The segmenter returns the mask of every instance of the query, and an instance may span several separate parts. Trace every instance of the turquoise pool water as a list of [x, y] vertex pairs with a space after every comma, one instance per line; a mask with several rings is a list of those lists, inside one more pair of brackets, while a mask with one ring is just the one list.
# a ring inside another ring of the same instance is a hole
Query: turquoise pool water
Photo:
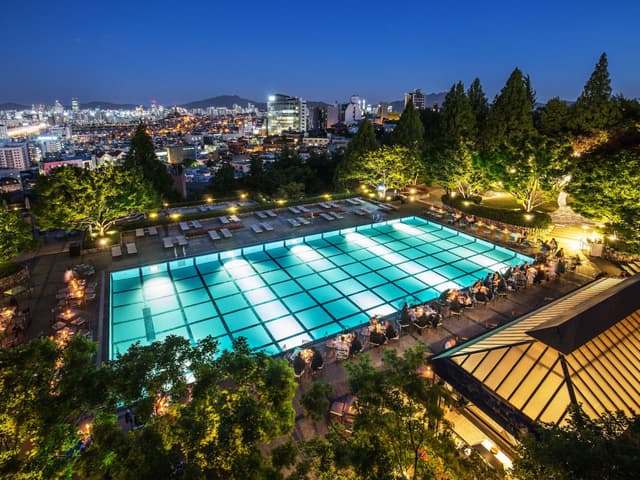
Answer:
[[196, 342], [208, 335], [218, 338], [221, 348], [231, 348], [232, 338], [245, 336], [252, 347], [274, 354], [367, 322], [371, 315], [386, 315], [398, 310], [404, 302], [429, 301], [448, 288], [464, 287], [485, 276], [488, 272], [531, 261], [529, 257], [418, 217], [406, 218], [334, 231], [113, 272], [110, 284], [110, 358], [124, 352], [136, 341], [147, 344], [173, 334], [182, 336]]

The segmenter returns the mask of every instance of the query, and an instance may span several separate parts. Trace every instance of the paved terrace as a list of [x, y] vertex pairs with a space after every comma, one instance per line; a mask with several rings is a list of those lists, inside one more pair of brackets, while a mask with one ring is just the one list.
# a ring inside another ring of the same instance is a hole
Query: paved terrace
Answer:
[[[27, 333], [27, 338], [50, 334], [57, 291], [64, 286], [64, 271], [80, 262], [95, 265], [98, 284], [96, 301], [84, 307], [83, 315], [89, 322], [94, 340], [101, 341], [101, 351], [105, 351], [107, 326], [109, 272], [173, 259], [224, 250], [286, 238], [290, 238], [396, 218], [421, 214], [425, 206], [418, 203], [398, 205], [396, 210], [380, 211], [375, 204], [367, 203], [364, 207], [371, 213], [364, 217], [353, 212], [358, 207], [341, 200], [337, 204], [345, 218], [328, 221], [315, 215], [308, 225], [292, 227], [288, 220], [301, 215], [291, 213], [287, 208], [278, 209], [276, 218], [260, 219], [253, 213], [239, 215], [243, 227], [232, 230], [233, 237], [212, 241], [207, 234], [189, 237], [187, 247], [164, 248], [163, 239], [184, 234], [178, 223], [159, 227], [157, 236], [136, 237], [136, 231], [125, 231], [122, 235], [122, 245], [135, 241], [138, 253], [131, 256], [123, 252], [122, 258], [112, 259], [110, 247], [70, 259], [65, 242], [45, 244], [36, 256], [27, 260], [31, 267], [33, 288], [32, 297], [21, 300], [21, 305], [28, 302], [33, 314], [33, 321]], [[467, 312], [461, 317], [445, 319], [443, 326], [437, 329], [427, 329], [422, 336], [413, 330], [387, 346], [368, 350], [374, 365], [380, 365], [383, 348], [396, 348], [401, 352], [419, 342], [427, 344], [432, 352], [439, 352], [447, 340], [471, 338], [552, 301], [576, 289], [603, 271], [611, 275], [618, 275], [618, 269], [599, 259], [594, 259], [598, 264], [583, 258], [582, 264], [573, 272], [568, 272], [559, 280], [530, 287], [489, 304]], [[303, 376], [295, 400], [297, 415], [295, 437], [300, 440], [322, 435], [327, 431], [327, 422], [312, 422], [305, 418], [299, 403], [300, 395], [310, 387], [311, 379]], [[334, 399], [349, 394], [345, 370], [342, 362], [333, 360], [326, 351], [325, 367], [316, 378], [334, 385]], [[255, 233], [249, 226], [268, 221], [274, 228], [272, 232]], [[203, 231], [223, 226], [218, 218], [200, 220]], [[328, 211], [314, 204], [306, 207], [315, 212]], [[324, 340], [317, 344], [324, 347]], [[530, 254], [534, 252], [521, 250]]]

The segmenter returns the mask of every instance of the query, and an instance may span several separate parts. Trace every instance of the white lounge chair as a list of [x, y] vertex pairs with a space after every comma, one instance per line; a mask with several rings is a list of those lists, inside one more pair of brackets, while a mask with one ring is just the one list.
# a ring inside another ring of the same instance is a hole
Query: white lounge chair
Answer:
[[177, 242], [179, 246], [185, 246], [189, 243], [188, 242], [185, 236], [181, 235], [177, 235], [179, 236], [176, 236], [176, 242]]
[[174, 245], [174, 239], [171, 237], [165, 237], [164, 239], [163, 237], [163, 242], [164, 248], [172, 248]]
[[265, 212], [269, 217], [273, 218], [277, 217], [277, 214], [271, 210], [266, 210]]
[[158, 235], [158, 232], [156, 227], [155, 226], [151, 226], [150, 228], [149, 226], [147, 230], [149, 235], [152, 236]]
[[301, 212], [305, 213], [309, 213], [311, 212], [307, 207], [303, 206], [299, 206], [298, 208]]
[[181, 232], [182, 231], [188, 231], [190, 227], [189, 226], [187, 222], [180, 222], [179, 224]]
[[226, 228], [222, 228], [220, 231], [224, 238], [230, 238], [232, 237], [232, 233]]
[[335, 219], [335, 218], [325, 213], [320, 213], [320, 216], [324, 219], [328, 221], [334, 221]]
[[143, 228], [137, 228], [135, 231], [136, 237], [144, 237], [144, 235], [145, 233]]
[[258, 218], [263, 219], [267, 218], [267, 216], [264, 212], [260, 211], [256, 211], [255, 214]]
[[112, 258], [121, 257], [122, 255], [121, 247], [119, 245], [115, 245], [111, 247]]
[[291, 206], [287, 208], [291, 213], [296, 214], [296, 215], [301, 213], [301, 212], [297, 207]]
[[241, 221], [241, 219], [237, 216], [234, 214], [228, 217], [230, 221], [234, 222], [235, 223], [240, 223]]
[[338, 206], [335, 202], [327, 202], [328, 205], [332, 208], [339, 208], [339, 204]]
[[296, 219], [299, 223], [303, 225], [307, 225], [311, 223], [310, 221], [303, 217], [297, 217]]
[[213, 240], [220, 240], [221, 238], [216, 230], [209, 230], [208, 233], [209, 237]]
[[220, 216], [219, 218], [220, 222], [224, 225], [226, 225], [230, 223], [229, 219], [225, 216]]
[[332, 208], [326, 203], [319, 203], [318, 205], [322, 208], [327, 209]]
[[200, 229], [202, 228], [202, 224], [197, 220], [195, 220], [191, 222], [191, 223], [194, 228]]
[[359, 202], [351, 198], [347, 198], [346, 201], [348, 203], [355, 206], [355, 205], [359, 205]]
[[330, 215], [334, 217], [336, 219], [343, 219], [344, 217], [344, 216], [337, 212], [330, 212]]
[[126, 249], [128, 254], [137, 254], [138, 252], [137, 248], [135, 243], [127, 243], [126, 245]]
[[258, 234], [263, 232], [262, 228], [258, 225], [257, 224], [253, 224], [249, 227], [253, 230], [254, 233]]
[[270, 223], [264, 222], [260, 224], [263, 229], [269, 232], [274, 230], [274, 228], [269, 224]]
[[208, 210], [208, 207], [204, 205], [200, 205], [202, 206], [199, 206], [199, 210], [200, 212], [204, 212]]
[[293, 227], [299, 227], [300, 225], [300, 223], [295, 219], [288, 219], [288, 223]]

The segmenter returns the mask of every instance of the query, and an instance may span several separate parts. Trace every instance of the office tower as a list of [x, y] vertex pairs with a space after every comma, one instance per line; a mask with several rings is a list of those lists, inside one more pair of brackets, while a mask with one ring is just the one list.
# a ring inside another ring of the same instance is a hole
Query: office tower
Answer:
[[426, 109], [426, 96], [422, 93], [420, 89], [417, 89], [413, 92], [405, 93], [404, 98], [404, 105], [405, 109], [408, 103], [412, 99], [415, 109]]
[[281, 94], [275, 94], [268, 97], [267, 112], [267, 133], [270, 135], [277, 135], [286, 131], [290, 131], [302, 133], [306, 131], [307, 127], [307, 112], [306, 101], [299, 98]]
[[73, 98], [71, 103], [72, 111], [75, 115], [76, 114], [79, 112], [79, 102], [77, 98]]

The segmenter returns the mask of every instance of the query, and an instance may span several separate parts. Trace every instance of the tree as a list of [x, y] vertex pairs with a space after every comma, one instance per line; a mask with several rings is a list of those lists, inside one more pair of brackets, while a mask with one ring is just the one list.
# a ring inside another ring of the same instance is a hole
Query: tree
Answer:
[[166, 166], [156, 158], [152, 137], [147, 132], [144, 124], [139, 122], [133, 135], [131, 141], [130, 149], [125, 158], [124, 165], [127, 169], [134, 170], [137, 166], [142, 173], [144, 179], [150, 183], [155, 191], [162, 197], [167, 198], [173, 195], [173, 181], [167, 170]]
[[74, 336], [65, 348], [59, 347], [52, 341], [46, 338], [39, 338], [9, 350], [0, 350], [0, 425], [0, 478], [11, 478], [50, 479], [65, 475], [69, 471], [73, 460], [69, 454], [63, 455], [79, 442], [78, 423], [88, 413], [103, 405], [105, 388], [104, 378], [92, 361], [98, 346], [81, 336]]
[[160, 203], [159, 197], [145, 180], [138, 169], [127, 170], [120, 166], [106, 165], [94, 170], [90, 170], [67, 166], [59, 167], [51, 171], [49, 176], [40, 176], [37, 181], [36, 190], [38, 194], [34, 208], [38, 222], [41, 228], [89, 229], [96, 230], [102, 237], [118, 218], [133, 213], [142, 212], [158, 207]]
[[397, 125], [391, 134], [391, 144], [404, 147], [413, 151], [419, 156], [422, 152], [424, 145], [424, 128], [421, 121], [419, 113], [415, 108], [412, 99], [407, 104], [403, 112]]
[[554, 97], [548, 101], [546, 105], [539, 110], [539, 131], [546, 136], [554, 137], [558, 137], [567, 133], [569, 129], [570, 119], [570, 109], [566, 102], [562, 100], [558, 97]]
[[317, 421], [325, 417], [330, 408], [329, 400], [333, 392], [333, 386], [330, 384], [316, 381], [312, 383], [310, 389], [301, 396], [301, 403], [308, 417], [313, 420]]
[[214, 177], [210, 181], [209, 186], [212, 192], [217, 194], [228, 195], [234, 192], [236, 189], [235, 170], [229, 161], [224, 160], [216, 172]]
[[336, 183], [345, 186], [354, 186], [349, 184], [348, 180], [354, 181], [353, 173], [359, 169], [363, 158], [367, 153], [377, 150], [379, 147], [373, 126], [366, 117], [360, 124], [358, 131], [350, 141], [345, 154], [336, 169]]
[[478, 153], [471, 149], [468, 144], [459, 144], [449, 147], [445, 147], [433, 152], [430, 156], [430, 160], [427, 164], [428, 176], [440, 185], [445, 188], [447, 194], [453, 191], [458, 192], [462, 197], [467, 199], [475, 195], [487, 184]]
[[488, 146], [493, 148], [504, 145], [516, 146], [524, 143], [530, 139], [535, 133], [533, 122], [533, 94], [528, 77], [524, 77], [517, 67], [512, 73], [501, 91], [497, 96], [488, 114], [485, 142]]
[[607, 223], [610, 230], [625, 241], [630, 250], [640, 251], [640, 131], [635, 128], [626, 131], [618, 138], [612, 139], [594, 150], [574, 158], [571, 180], [566, 188], [573, 201], [572, 208], [578, 213]]
[[468, 100], [475, 119], [475, 126], [474, 130], [477, 136], [475, 140], [477, 142], [485, 126], [489, 110], [489, 105], [488, 100], [484, 92], [479, 78], [476, 78], [469, 87], [467, 94]]
[[453, 85], [447, 94], [442, 105], [441, 113], [442, 125], [447, 144], [456, 146], [461, 143], [469, 142], [475, 138], [476, 119], [462, 82]]
[[417, 177], [423, 172], [423, 167], [421, 163], [418, 159], [415, 152], [405, 147], [395, 146], [384, 146], [379, 149], [370, 152], [364, 156], [361, 162], [353, 172], [348, 176], [345, 179], [376, 186], [383, 186], [386, 190], [403, 188], [408, 184], [416, 181]]
[[19, 213], [0, 208], [0, 264], [6, 262], [26, 250], [32, 247], [34, 243], [33, 239], [32, 228], [19, 214]]
[[620, 115], [611, 99], [612, 92], [611, 81], [608, 70], [608, 62], [606, 53], [602, 53], [590, 77], [587, 81], [581, 94], [574, 105], [574, 109], [575, 125], [578, 131], [587, 131], [591, 129], [605, 129], [615, 125], [620, 120]]
[[540, 479], [559, 480], [581, 479], [586, 480], [615, 479], [633, 479], [637, 477], [637, 466], [640, 462], [640, 419], [627, 417], [621, 412], [605, 412], [600, 418], [590, 419], [578, 405], [570, 409], [570, 415], [566, 425], [543, 424], [534, 433], [522, 438], [513, 469], [514, 477], [524, 480]]

